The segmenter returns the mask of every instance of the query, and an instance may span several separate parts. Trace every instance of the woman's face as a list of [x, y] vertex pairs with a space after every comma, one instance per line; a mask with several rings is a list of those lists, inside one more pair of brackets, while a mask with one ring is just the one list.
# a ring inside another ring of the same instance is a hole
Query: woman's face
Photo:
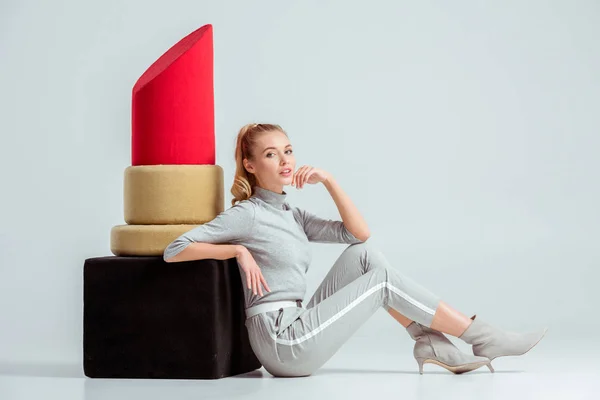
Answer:
[[[283, 133], [279, 131], [275, 131], [263, 134], [258, 139], [254, 151], [254, 160], [246, 160], [245, 166], [248, 171], [254, 174], [260, 187], [277, 192], [282, 192], [283, 186], [291, 184], [295, 167], [295, 159], [292, 148], [287, 136]], [[281, 174], [285, 170], [289, 170], [287, 174]]]

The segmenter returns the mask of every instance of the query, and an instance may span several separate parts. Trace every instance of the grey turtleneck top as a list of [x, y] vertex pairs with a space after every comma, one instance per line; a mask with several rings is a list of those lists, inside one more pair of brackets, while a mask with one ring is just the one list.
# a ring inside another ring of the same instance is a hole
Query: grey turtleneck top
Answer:
[[255, 295], [248, 287], [245, 273], [238, 264], [244, 288], [246, 308], [265, 302], [285, 300], [304, 300], [306, 292], [306, 274], [312, 259], [309, 242], [354, 244], [361, 242], [345, 226], [342, 221], [321, 218], [297, 207], [291, 207], [286, 201], [287, 192], [280, 193], [254, 186], [254, 193], [249, 199], [241, 201], [217, 215], [214, 219], [183, 234], [167, 246], [162, 257], [166, 260], [176, 255], [193, 242], [202, 242], [216, 244], [235, 244], [247, 247], [260, 269], [271, 291], [269, 292], [262, 286], [263, 296]]

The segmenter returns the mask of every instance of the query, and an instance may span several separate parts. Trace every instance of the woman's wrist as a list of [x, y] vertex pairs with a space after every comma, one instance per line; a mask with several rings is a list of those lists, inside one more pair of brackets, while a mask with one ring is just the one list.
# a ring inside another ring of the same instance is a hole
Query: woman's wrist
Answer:
[[242, 256], [247, 250], [245, 246], [241, 245], [235, 245], [235, 257], [238, 258]]

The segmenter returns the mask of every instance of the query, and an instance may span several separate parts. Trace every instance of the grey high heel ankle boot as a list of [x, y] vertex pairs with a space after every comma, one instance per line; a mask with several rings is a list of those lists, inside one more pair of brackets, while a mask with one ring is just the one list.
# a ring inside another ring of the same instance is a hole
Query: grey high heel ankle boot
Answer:
[[488, 365], [491, 370], [490, 360], [488, 358], [474, 355], [466, 354], [461, 351], [441, 332], [437, 331], [413, 321], [406, 329], [410, 335], [416, 342], [413, 351], [414, 356], [419, 366], [419, 373], [423, 375], [423, 363], [433, 363], [445, 368], [451, 372], [458, 374], [474, 370], [484, 365]]
[[548, 328], [541, 329], [534, 332], [520, 333], [507, 331], [496, 328], [481, 320], [475, 319], [476, 315], [471, 316], [472, 322], [459, 338], [468, 343], [473, 345], [472, 350], [474, 355], [483, 356], [489, 358], [490, 362], [496, 358], [502, 356], [514, 356], [521, 355], [527, 352], [537, 344], [544, 336]]

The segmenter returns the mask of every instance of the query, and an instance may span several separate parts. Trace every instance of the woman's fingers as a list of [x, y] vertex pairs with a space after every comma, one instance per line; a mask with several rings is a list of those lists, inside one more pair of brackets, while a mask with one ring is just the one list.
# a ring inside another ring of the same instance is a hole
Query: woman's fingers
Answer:
[[301, 189], [303, 188], [306, 181], [306, 177], [309, 171], [308, 169], [303, 173], [302, 178], [299, 186]]
[[260, 294], [261, 298], [264, 294], [261, 285], [261, 283], [268, 292], [272, 292], [268, 285], [260, 269], [257, 269], [252, 271], [246, 271], [246, 278], [248, 283], [248, 287], [255, 295]]
[[298, 185], [300, 189], [302, 189], [305, 177], [306, 171], [306, 166], [303, 166], [303, 169], [301, 175], [300, 174]]
[[293, 186], [298, 187], [299, 178], [302, 172], [304, 167], [300, 167], [294, 174], [293, 181]]
[[255, 296], [259, 292], [259, 288], [258, 275], [256, 271], [256, 269], [253, 274], [253, 289]]
[[254, 279], [252, 271], [250, 269], [249, 274], [249, 289], [252, 293], [253, 291], [253, 285], [254, 287], [253, 279]]
[[301, 176], [301, 180], [299, 183], [299, 187], [302, 189], [307, 180], [307, 176], [312, 169], [314, 167], [306, 166], [305, 165], [303, 172]]
[[267, 291], [269, 292], [271, 291], [261, 271], [260, 277], [263, 284]]
[[248, 289], [252, 290], [252, 284], [251, 275], [249, 271], [247, 269], [246, 272], [246, 278]]
[[294, 175], [294, 185], [298, 190], [298, 182], [300, 181], [300, 177], [302, 174], [302, 167], [299, 168]]
[[309, 179], [311, 174], [314, 169], [314, 167], [309, 167], [309, 168], [306, 173], [304, 179], [304, 183], [303, 181], [302, 188], [306, 182], [308, 182]]
[[258, 291], [261, 298], [263, 295], [262, 289], [259, 281], [259, 277], [257, 275], [257, 283]]

